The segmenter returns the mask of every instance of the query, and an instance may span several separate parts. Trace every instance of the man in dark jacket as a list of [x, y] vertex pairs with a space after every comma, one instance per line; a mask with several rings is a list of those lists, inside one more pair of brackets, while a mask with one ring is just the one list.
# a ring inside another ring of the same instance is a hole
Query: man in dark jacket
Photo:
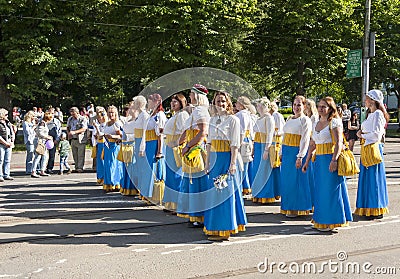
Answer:
[[46, 170], [46, 173], [51, 174], [53, 174], [53, 170], [54, 164], [57, 145], [60, 140], [61, 134], [61, 122], [55, 117], [54, 116], [55, 110], [52, 106], [46, 111], [49, 112], [53, 115], [53, 117], [51, 121], [47, 123], [47, 126], [49, 130], [49, 135], [53, 137], [54, 145], [53, 149], [49, 149], [49, 157]]

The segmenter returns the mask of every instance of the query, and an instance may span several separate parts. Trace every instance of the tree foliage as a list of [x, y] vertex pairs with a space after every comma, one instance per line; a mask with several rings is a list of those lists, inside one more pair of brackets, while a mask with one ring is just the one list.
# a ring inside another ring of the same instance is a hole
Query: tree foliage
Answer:
[[[273, 98], [303, 94], [310, 96], [319, 96], [328, 93], [338, 99], [347, 101], [360, 95], [361, 80], [345, 78], [347, 50], [361, 48], [364, 26], [364, 0], [271, 0], [267, 1], [245, 0], [80, 0], [61, 1], [57, 0], [0, 0], [0, 106], [10, 107], [12, 103], [29, 108], [33, 105], [82, 105], [88, 102], [104, 105], [126, 103], [148, 83], [170, 72], [190, 67], [213, 67], [230, 71], [251, 82], [259, 92]], [[371, 86], [385, 84], [399, 88], [399, 59], [400, 55], [399, 36], [400, 0], [373, 0], [371, 29], [377, 32], [376, 57], [371, 58]]]

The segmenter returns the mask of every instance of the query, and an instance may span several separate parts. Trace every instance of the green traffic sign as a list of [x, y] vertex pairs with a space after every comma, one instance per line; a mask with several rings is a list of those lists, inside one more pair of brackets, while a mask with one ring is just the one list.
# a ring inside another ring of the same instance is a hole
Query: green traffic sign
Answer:
[[348, 78], [353, 78], [362, 77], [362, 51], [363, 50], [360, 49], [356, 50], [350, 50], [348, 53], [347, 59], [346, 76]]

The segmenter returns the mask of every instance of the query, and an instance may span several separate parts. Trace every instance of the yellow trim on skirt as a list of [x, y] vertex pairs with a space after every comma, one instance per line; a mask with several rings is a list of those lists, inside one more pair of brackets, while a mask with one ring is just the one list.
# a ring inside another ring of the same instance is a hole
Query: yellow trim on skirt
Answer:
[[119, 191], [121, 187], [119, 186], [121, 185], [113, 185], [107, 184], [103, 184], [103, 190], [107, 192], [115, 191]]
[[212, 140], [211, 143], [211, 151], [214, 152], [230, 152], [230, 142], [227, 140]]
[[237, 234], [238, 232], [242, 232], [246, 230], [245, 227], [245, 225], [238, 225], [238, 227], [237, 228], [233, 230], [223, 231], [210, 231], [206, 229], [206, 227], [203, 228], [203, 232], [207, 235], [214, 236], [228, 237], [232, 234]]
[[333, 229], [339, 227], [344, 227], [349, 226], [349, 222], [347, 220], [345, 223], [341, 224], [320, 224], [316, 222], [313, 220], [310, 221], [313, 223], [313, 227], [317, 229]]
[[277, 202], [280, 198], [280, 196], [277, 196], [273, 198], [257, 198], [253, 197], [252, 200], [253, 203], [260, 203], [262, 204], [273, 203]]
[[361, 216], [378, 216], [384, 214], [389, 213], [389, 211], [387, 207], [383, 208], [356, 208], [356, 211], [355, 209], [354, 214]]
[[259, 132], [257, 132], [255, 133], [254, 142], [261, 143], [266, 143], [267, 134], [265, 133]]
[[165, 139], [165, 143], [168, 144], [171, 142], [177, 142], [175, 141], [179, 140], [180, 136], [179, 134], [175, 135], [169, 135], [167, 134]]
[[282, 210], [281, 208], [280, 213], [290, 215], [300, 215], [298, 216], [304, 215], [308, 215], [312, 213], [312, 210]]
[[334, 147], [333, 143], [326, 143], [322, 144], [316, 144], [316, 155], [334, 154]]
[[291, 146], [295, 146], [296, 147], [300, 146], [301, 135], [295, 134], [286, 133], [283, 138], [283, 145]]

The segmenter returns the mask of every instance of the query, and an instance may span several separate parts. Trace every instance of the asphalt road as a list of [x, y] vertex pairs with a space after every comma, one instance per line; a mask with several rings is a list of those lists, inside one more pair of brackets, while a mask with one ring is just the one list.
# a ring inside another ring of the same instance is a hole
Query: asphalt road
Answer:
[[[91, 172], [34, 179], [24, 175], [24, 153], [13, 154], [12, 171], [15, 180], [0, 184], [0, 278], [203, 278], [263, 278], [270, 277], [283, 278], [296, 276], [330, 278], [398, 278], [400, 273], [400, 190], [400, 157], [399, 153], [400, 139], [388, 139], [385, 148], [385, 159], [391, 212], [381, 220], [369, 221], [357, 218], [347, 228], [341, 228], [334, 232], [321, 233], [311, 228], [310, 217], [287, 218], [279, 213], [279, 203], [261, 206], [245, 201], [249, 223], [246, 231], [233, 237], [228, 242], [216, 243], [208, 241], [201, 229], [188, 228], [186, 222], [180, 218], [163, 212], [160, 207], [148, 205], [134, 197], [122, 196], [118, 193], [105, 193], [95, 183], [95, 174]], [[357, 185], [357, 176], [347, 180], [351, 204], [354, 210]], [[358, 146], [355, 151], [358, 158], [359, 150]], [[88, 158], [87, 167], [92, 166]], [[386, 273], [385, 277], [377, 273]]]

